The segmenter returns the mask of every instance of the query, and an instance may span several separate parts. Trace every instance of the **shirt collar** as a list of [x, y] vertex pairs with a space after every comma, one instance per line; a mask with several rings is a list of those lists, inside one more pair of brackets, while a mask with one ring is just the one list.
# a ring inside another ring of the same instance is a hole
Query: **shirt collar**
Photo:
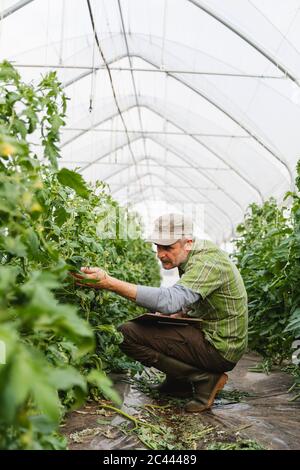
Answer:
[[205, 244], [205, 240], [196, 239], [195, 237], [193, 244], [193, 247], [191, 251], [189, 253], [186, 260], [178, 266], [179, 273], [180, 275], [184, 273], [187, 265], [193, 255], [194, 254], [202, 250], [203, 250]]

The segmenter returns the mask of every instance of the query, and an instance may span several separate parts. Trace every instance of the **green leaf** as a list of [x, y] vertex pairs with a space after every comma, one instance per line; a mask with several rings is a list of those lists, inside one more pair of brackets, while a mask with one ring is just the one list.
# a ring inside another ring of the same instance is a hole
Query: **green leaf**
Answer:
[[63, 185], [71, 188], [80, 196], [84, 198], [88, 198], [89, 192], [89, 191], [84, 180], [81, 175], [71, 170], [64, 168], [58, 172], [57, 177], [59, 182]]
[[53, 115], [49, 121], [50, 121], [51, 127], [51, 131], [56, 133], [57, 132], [58, 132], [61, 126], [65, 124], [62, 118], [57, 114], [56, 114], [54, 115]]
[[293, 313], [290, 318], [289, 322], [287, 326], [284, 330], [286, 332], [291, 332], [289, 331], [295, 332], [295, 337], [299, 332], [300, 334], [300, 307], [298, 307]]
[[5, 295], [10, 289], [10, 288], [14, 287], [16, 282], [16, 278], [19, 272], [19, 268], [15, 266], [0, 266], [0, 296], [5, 296]]
[[87, 387], [86, 382], [82, 375], [74, 368], [70, 366], [64, 367], [56, 368], [52, 370], [50, 376], [50, 380], [53, 385], [56, 388], [60, 390], [67, 390], [73, 387], [77, 387], [81, 388], [83, 392], [87, 392]]
[[27, 229], [26, 233], [22, 238], [22, 240], [24, 244], [26, 243], [28, 254], [30, 257], [34, 259], [38, 257], [40, 245], [39, 244], [39, 239], [35, 232], [32, 228], [28, 228], [30, 229]]
[[57, 168], [57, 159], [59, 158], [59, 154], [58, 149], [52, 142], [48, 142], [50, 141], [44, 139], [42, 143], [43, 143], [44, 147], [44, 154], [45, 158], [48, 158], [50, 162], [53, 166], [55, 168]]
[[[88, 323], [78, 317], [75, 312], [73, 307], [66, 305], [60, 305], [58, 304], [54, 305], [50, 302], [47, 306], [47, 299], [44, 299], [44, 306], [40, 304], [40, 299], [34, 306], [36, 312], [38, 307], [40, 315], [35, 323], [35, 327], [36, 331], [43, 330], [49, 330], [66, 337], [72, 340], [78, 347], [77, 356], [83, 355], [92, 350], [94, 346], [94, 335]], [[33, 310], [32, 304], [30, 304], [26, 314]]]
[[123, 402], [122, 401], [119, 395], [115, 389], [113, 387], [113, 383], [104, 373], [99, 371], [100, 370], [93, 370], [88, 374], [87, 379], [90, 384], [95, 386], [98, 387], [106, 398], [113, 401], [115, 404], [119, 405]]
[[74, 255], [70, 258], [66, 259], [66, 263], [74, 267], [78, 270], [84, 265], [84, 262], [83, 257]]
[[3, 80], [4, 82], [11, 81], [17, 82], [20, 80], [20, 76], [16, 69], [7, 61], [2, 61], [4, 62], [0, 63], [0, 80]]
[[68, 218], [69, 218], [70, 215], [62, 206], [58, 208], [55, 213], [55, 221], [58, 227], [61, 227]]
[[[19, 406], [25, 402], [28, 399], [31, 387], [34, 382], [34, 376], [32, 372], [32, 364], [25, 348], [15, 343], [15, 347], [13, 357], [7, 358], [7, 363], [4, 370], [1, 370], [0, 381], [1, 388], [0, 399], [1, 403], [0, 418], [6, 420], [11, 423], [14, 419]], [[3, 369], [3, 364], [0, 368]]]
[[32, 392], [34, 400], [38, 407], [39, 411], [45, 414], [54, 422], [58, 422], [61, 416], [61, 407], [57, 392], [55, 388], [45, 381], [42, 381], [41, 374], [38, 374], [35, 380]]
[[2, 242], [1, 244], [3, 249], [7, 252], [15, 256], [20, 257], [25, 257], [27, 253], [26, 247], [22, 242], [19, 237], [14, 238], [9, 236], [2, 238]]
[[28, 122], [29, 126], [28, 131], [30, 133], [34, 132], [38, 123], [38, 118], [37, 114], [34, 110], [34, 109], [29, 107], [24, 111], [24, 115], [28, 118]]
[[67, 448], [67, 438], [64, 436], [60, 435], [57, 433], [56, 433], [49, 434], [43, 434], [40, 438], [41, 444], [41, 448], [47, 450], [66, 450]]
[[27, 134], [27, 129], [25, 123], [20, 119], [15, 118], [13, 121], [13, 125], [15, 130], [21, 135], [22, 139], [25, 139]]
[[21, 99], [21, 95], [19, 93], [13, 92], [9, 92], [8, 94], [7, 92], [6, 98], [8, 102], [12, 105], [17, 101]]
[[82, 375], [74, 367], [69, 366], [62, 368], [57, 368], [53, 369], [50, 375], [50, 380], [53, 385], [59, 390], [64, 390], [66, 391], [72, 389], [76, 398], [76, 402], [73, 403], [73, 408], [79, 406], [83, 403], [87, 393], [88, 389], [86, 381]]
[[44, 415], [36, 415], [29, 417], [30, 421], [34, 427], [37, 431], [43, 434], [47, 434], [50, 433], [55, 430], [56, 426], [57, 425], [46, 416]]
[[49, 380], [49, 368], [47, 363], [38, 351], [31, 350], [25, 345], [18, 343], [13, 356], [8, 363], [4, 372], [5, 382], [1, 380], [1, 386], [0, 399], [2, 404], [0, 412], [0, 416], [9, 422], [13, 420], [20, 406], [25, 404], [31, 395], [38, 407], [40, 412], [44, 413], [53, 421], [57, 422], [60, 416], [60, 404], [56, 389], [51, 384]]

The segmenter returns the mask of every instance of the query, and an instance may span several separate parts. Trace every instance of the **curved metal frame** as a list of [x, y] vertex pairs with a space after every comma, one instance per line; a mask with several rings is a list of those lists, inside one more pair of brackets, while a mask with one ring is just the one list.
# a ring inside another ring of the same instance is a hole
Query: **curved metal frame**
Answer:
[[[284, 167], [287, 172], [289, 176], [289, 183], [292, 187], [293, 183], [293, 176], [291, 170], [286, 162], [257, 135], [245, 125], [235, 118], [230, 112], [225, 109], [211, 98], [204, 93], [188, 83], [176, 74], [168, 72], [165, 72], [167, 76], [171, 77], [197, 94], [230, 119], [237, 125], [242, 129], [249, 135], [260, 145], [266, 150]], [[154, 68], [159, 69], [159, 65], [151, 61], [140, 54], [136, 54], [132, 53], [130, 57], [136, 57], [153, 66]], [[80, 75], [77, 79], [75, 78], [63, 85], [66, 87], [85, 77], [90, 75], [93, 72], [89, 70]], [[116, 57], [107, 62], [109, 65], [125, 57], [128, 58], [128, 54], [124, 54]], [[99, 72], [96, 69], [95, 73]]]
[[[188, 136], [206, 149], [210, 153], [223, 163], [227, 165], [232, 171], [248, 185], [259, 195], [261, 202], [264, 202], [264, 198], [259, 188], [246, 178], [223, 158], [223, 157], [209, 146], [201, 141], [197, 138], [189, 134], [185, 129], [180, 126], [174, 121], [161, 114], [158, 110], [151, 106], [147, 104], [142, 104], [139, 106], [149, 110], [163, 119], [165, 119], [169, 122], [175, 127], [181, 130], [184, 134]], [[108, 117], [98, 122], [84, 131], [79, 132], [78, 134], [65, 142], [61, 145], [61, 149], [70, 143], [71, 143], [80, 137], [94, 128], [118, 116], [118, 113], [113, 113]], [[125, 107], [122, 112], [127, 112], [132, 109], [136, 108], [136, 105], [132, 105]], [[140, 99], [141, 102], [142, 95]]]
[[[142, 201], [142, 199], [140, 198], [135, 198], [135, 195], [141, 195], [141, 194], [140, 190], [138, 190], [133, 193], [131, 193], [130, 198], [130, 202]], [[216, 227], [220, 227], [222, 230], [222, 225], [220, 225], [219, 221], [213, 217], [213, 215], [208, 212], [207, 211], [207, 216], [212, 220], [213, 220]], [[158, 175], [152, 174], [151, 172], [147, 172], [147, 173], [141, 176], [140, 179], [144, 178], [144, 177], [153, 175], [159, 179], [163, 182], [164, 182], [163, 178]], [[194, 200], [189, 196], [185, 194], [185, 198], [191, 203], [195, 204], [199, 204], [199, 201]], [[164, 192], [169, 192], [170, 189], [174, 190], [180, 194], [182, 194], [176, 187], [168, 188], [164, 187]], [[148, 191], [151, 188], [146, 188], [144, 192]], [[181, 203], [187, 202], [183, 200], [181, 201], [178, 200], [177, 202], [183, 202]], [[172, 203], [172, 199], [167, 202]], [[172, 197], [171, 193], [170, 196]]]
[[[216, 219], [211, 213], [207, 212], [206, 215], [210, 218], [219, 233], [219, 228], [221, 228], [222, 237], [222, 241], [226, 241], [226, 239], [224, 235], [224, 229], [222, 225], [220, 225], [219, 220]], [[142, 202], [143, 198], [142, 200], [140, 197], [134, 197], [136, 196], [140, 196], [140, 191], [138, 190], [133, 193], [131, 193], [129, 202], [133, 203], [137, 203]], [[171, 199], [165, 198], [165, 195], [163, 195], [164, 200], [169, 203], [172, 204], [181, 203], [181, 204], [186, 202], [186, 200], [182, 200], [174, 201], [173, 197], [170, 193]], [[195, 204], [199, 204], [199, 201], [196, 201], [191, 198], [187, 195], [185, 195], [186, 198], [189, 203]], [[233, 230], [229, 231], [230, 235], [234, 236], [234, 230], [231, 228]], [[170, 188], [166, 188], [165, 187], [164, 192], [169, 192]], [[181, 194], [174, 186], [172, 189]], [[144, 193], [150, 189], [146, 188], [144, 192]], [[157, 175], [154, 176], [156, 176], [161, 179], [163, 179]]]
[[[101, 160], [112, 153], [114, 151], [124, 148], [128, 145], [128, 144], [127, 140], [125, 143], [118, 146], [112, 150], [111, 150], [87, 165], [80, 168], [78, 172], [83, 172], [84, 170], [88, 168], [94, 163]], [[171, 149], [169, 150], [175, 155], [182, 160], [188, 162], [186, 163], [190, 164], [188, 159], [184, 159], [181, 154], [177, 154]], [[238, 205], [239, 209], [244, 215], [244, 210], [242, 206], [241, 206], [234, 200], [229, 196], [226, 194], [229, 198], [234, 204]], [[153, 140], [157, 145], [159, 145], [164, 148], [169, 149], [168, 146], [166, 146], [157, 141], [152, 137], [148, 137], [149, 140]], [[142, 135], [138, 136], [136, 136], [130, 140], [130, 144], [142, 138]], [[216, 204], [211, 199], [207, 198], [211, 203]], [[230, 218], [232, 226], [233, 224]], [[199, 193], [203, 195], [203, 194], [198, 191]], [[182, 174], [179, 176], [182, 177]], [[193, 168], [192, 165], [191, 168]], [[121, 169], [124, 170], [126, 169]]]
[[17, 2], [13, 5], [2, 12], [0, 12], [0, 21], [5, 18], [9, 16], [33, 1], [34, 0], [19, 0], [21, 1]]
[[267, 59], [270, 62], [290, 79], [300, 88], [300, 85], [296, 77], [281, 63], [267, 51], [263, 48], [251, 38], [219, 14], [218, 14], [211, 8], [207, 6], [202, 2], [198, 0], [186, 0], [191, 3], [200, 9], [220, 23], [248, 44]]
[[[118, 6], [121, 20], [122, 30], [123, 32], [125, 45], [130, 66], [131, 69], [132, 67], [132, 62], [128, 44], [124, 22], [124, 20], [120, 0], [116, 0], [118, 1]], [[132, 70], [130, 71], [131, 75], [132, 81], [135, 98], [138, 111], [139, 119], [141, 130], [143, 133], [143, 127], [140, 109], [138, 95], [133, 71]], [[144, 152], [146, 153], [145, 139], [143, 134], [143, 138]]]
[[[233, 231], [234, 227], [233, 223], [229, 215], [222, 209], [221, 208], [221, 212], [223, 212], [226, 218], [230, 221], [230, 225]], [[128, 144], [127, 140], [125, 143], [118, 146], [113, 150], [115, 151], [120, 150], [128, 145]], [[108, 152], [97, 159], [97, 161], [99, 161], [106, 157], [110, 155], [112, 151], [110, 151]], [[200, 194], [208, 200], [216, 207], [220, 210], [218, 206], [210, 199], [209, 198], [198, 191], [199, 193]], [[132, 143], [137, 140], [138, 140], [143, 136], [138, 136], [130, 140], [131, 144]], [[83, 167], [79, 169], [80, 174], [83, 170], [84, 172], [84, 167]]]
[[[202, 193], [199, 189], [195, 189], [201, 196], [205, 198], [219, 210], [229, 221], [232, 230], [234, 230], [234, 225], [228, 213], [222, 208], [214, 201], [205, 194]], [[135, 166], [134, 165], [133, 163], [126, 168], [120, 169], [108, 176], [108, 178], [115, 176], [115, 175], [127, 170], [127, 168]], [[173, 173], [178, 177], [185, 180], [190, 185], [190, 181], [180, 173], [180, 175], [178, 175], [175, 171], [175, 170], [170, 168], [169, 170]], [[128, 145], [127, 141], [125, 144], [123, 144], [118, 148], [113, 149], [116, 150], [114, 151], [124, 148]], [[142, 138], [142, 136], [138, 136], [131, 140], [131, 143], [138, 140]], [[107, 156], [107, 154], [103, 156], [101, 156], [98, 160], [98, 161]], [[85, 171], [83, 170], [88, 167], [81, 167], [80, 172]], [[181, 159], [184, 160], [182, 156], [178, 154], [177, 156]], [[243, 209], [239, 207], [240, 211], [241, 209], [242, 214], [244, 214], [244, 210]], [[156, 143], [162, 147], [164, 147], [161, 143], [157, 142]], [[159, 163], [158, 159], [153, 158], [153, 160]], [[170, 151], [174, 153], [172, 150]], [[188, 160], [185, 160], [186, 161], [188, 162]]]
[[[229, 220], [232, 230], [234, 230], [234, 225], [231, 219], [227, 213], [222, 209], [213, 201], [199, 190], [199, 188], [194, 187], [193, 190], [197, 191], [200, 195], [206, 199], [212, 204]], [[189, 179], [183, 176], [182, 173], [178, 174], [174, 169], [171, 168], [167, 169], [177, 177], [182, 179], [187, 182], [188, 185], [189, 183]], [[159, 160], [153, 157], [150, 158], [157, 163], [159, 163]], [[158, 177], [165, 183], [165, 182], [162, 177], [159, 177], [159, 175], [153, 174], [153, 176], [157, 176]], [[123, 170], [119, 170], [117, 174], [121, 173], [121, 172], [127, 170], [125, 169], [121, 169]], [[172, 186], [173, 189], [176, 189], [176, 186]], [[185, 191], [184, 194], [187, 198], [186, 193], [186, 192]], [[115, 176], [115, 174], [110, 176], [111, 177]], [[130, 165], [131, 168], [134, 165]], [[145, 176], [144, 174], [142, 177]]]
[[[153, 137], [146, 137], [150, 140], [151, 140], [161, 147], [168, 150], [181, 160], [187, 163], [191, 169], [195, 169], [204, 177], [214, 184], [217, 187], [214, 189], [218, 190], [218, 189], [224, 193], [230, 200], [238, 206], [239, 210], [241, 210], [242, 216], [244, 213], [244, 207], [222, 188], [216, 184], [212, 178], [208, 177], [204, 174], [196, 167], [195, 166], [190, 164], [190, 162], [188, 158], [184, 158], [181, 153], [177, 153], [175, 150], [170, 147], [158, 141]], [[133, 165], [129, 165], [125, 168], [119, 169], [115, 172], [107, 177], [105, 178], [107, 179], [112, 177], [122, 172], [123, 171], [125, 171]], [[152, 159], [158, 163], [159, 163], [159, 159], [157, 159], [153, 157], [151, 157]], [[180, 178], [182, 178], [182, 175], [180, 175]], [[170, 166], [168, 169], [171, 170]], [[176, 174], [175, 171], [174, 174]], [[190, 185], [190, 180], [189, 183]]]
[[[105, 177], [105, 182], [111, 185], [116, 183], [109, 183], [108, 180], [132, 168], [134, 164], [130, 164], [125, 168], [121, 168], [109, 175]], [[117, 188], [111, 191], [112, 195], [113, 194], [119, 191], [124, 187], [129, 188], [132, 184], [136, 183], [136, 178], [131, 179], [126, 181], [126, 184], [119, 183]], [[160, 167], [159, 163], [159, 159], [149, 155], [138, 161], [138, 164], [145, 161], [149, 163], [151, 161], [157, 163], [156, 168]], [[215, 187], [213, 188], [207, 188], [199, 187], [188, 184], [188, 186], [180, 189], [191, 189], [196, 190], [200, 189], [205, 190], [215, 190], [219, 189]], [[165, 169], [172, 172], [176, 177], [180, 179], [181, 175], [180, 176], [175, 173], [172, 168], [168, 167], [169, 168], [163, 167]], [[159, 177], [161, 180], [161, 177], [155, 173], [151, 173], [151, 175]], [[171, 188], [178, 189], [177, 185], [173, 186], [172, 184]], [[163, 180], [165, 185], [161, 187], [164, 188], [167, 182]], [[147, 166], [149, 172], [151, 166]], [[140, 178], [147, 175], [143, 174]]]

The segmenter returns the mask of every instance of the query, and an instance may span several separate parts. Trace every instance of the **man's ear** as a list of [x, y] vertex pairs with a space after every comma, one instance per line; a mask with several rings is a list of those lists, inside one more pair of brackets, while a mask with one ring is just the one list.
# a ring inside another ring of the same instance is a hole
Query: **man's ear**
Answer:
[[187, 239], [185, 242], [184, 247], [186, 251], [191, 251], [193, 247], [193, 239]]

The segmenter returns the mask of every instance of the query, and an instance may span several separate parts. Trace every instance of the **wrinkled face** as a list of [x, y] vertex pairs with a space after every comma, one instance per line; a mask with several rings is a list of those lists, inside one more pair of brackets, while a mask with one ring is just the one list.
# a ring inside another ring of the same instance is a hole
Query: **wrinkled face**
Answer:
[[162, 263], [162, 267], [168, 270], [177, 267], [187, 259], [188, 255], [192, 248], [192, 239], [184, 239], [180, 240], [173, 244], [168, 246], [156, 245], [157, 249], [157, 255], [159, 259]]

